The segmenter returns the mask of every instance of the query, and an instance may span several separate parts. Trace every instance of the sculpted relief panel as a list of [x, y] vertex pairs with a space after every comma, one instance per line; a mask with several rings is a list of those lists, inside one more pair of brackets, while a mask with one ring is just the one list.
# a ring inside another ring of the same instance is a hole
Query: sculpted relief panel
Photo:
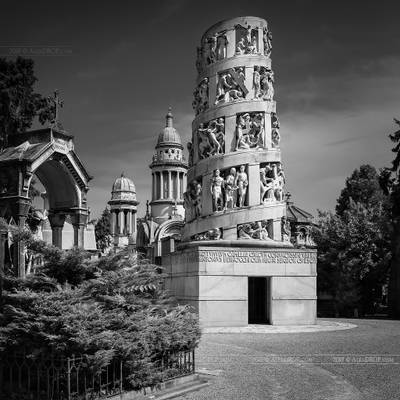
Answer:
[[221, 174], [220, 169], [215, 170], [212, 178], [210, 187], [211, 191], [214, 212], [224, 211], [238, 207], [242, 207], [246, 205], [246, 195], [248, 187], [248, 177], [244, 165], [241, 165], [238, 170], [234, 167], [230, 168], [225, 174], [225, 179]]
[[209, 105], [208, 97], [209, 95], [209, 82], [208, 78], [204, 78], [197, 87], [193, 94], [194, 94], [194, 99], [192, 105], [196, 115], [208, 109]]
[[285, 176], [282, 165], [281, 163], [269, 163], [264, 166], [260, 166], [260, 204], [264, 204], [269, 203], [276, 201], [284, 201], [284, 192]]
[[241, 150], [257, 148], [264, 148], [264, 113], [260, 112], [253, 112], [251, 113], [242, 113], [237, 115], [236, 122], [236, 141], [235, 150]]
[[197, 130], [198, 142], [198, 150], [199, 158], [202, 159], [215, 155], [219, 154], [223, 154], [225, 151], [225, 125], [224, 118], [218, 118], [208, 122], [204, 124], [202, 123]]
[[249, 24], [246, 28], [240, 25], [236, 25], [236, 55], [251, 54], [255, 54], [259, 53], [258, 38], [258, 28], [252, 28]]
[[196, 68], [199, 73], [207, 66], [214, 63], [227, 57], [227, 48], [228, 42], [226, 34], [226, 31], [221, 31], [212, 36], [205, 39], [203, 45], [197, 48], [197, 53]]
[[262, 66], [254, 66], [253, 79], [253, 98], [255, 99], [272, 101], [274, 96], [274, 86], [273, 88], [274, 80], [274, 73], [270, 68]]
[[248, 94], [248, 90], [245, 85], [245, 71], [244, 67], [236, 67], [220, 72], [218, 76], [215, 104], [225, 103], [238, 100], [243, 100], [246, 96]]
[[186, 223], [194, 219], [195, 219], [201, 215], [202, 207], [202, 185], [199, 181], [195, 180], [188, 185], [187, 191], [183, 194], [184, 200], [185, 215]]

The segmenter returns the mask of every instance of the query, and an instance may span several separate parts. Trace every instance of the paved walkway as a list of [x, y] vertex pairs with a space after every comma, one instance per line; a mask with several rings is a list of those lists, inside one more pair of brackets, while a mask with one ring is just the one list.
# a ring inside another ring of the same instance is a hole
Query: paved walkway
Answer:
[[219, 333], [223, 334], [230, 333], [244, 333], [253, 334], [260, 333], [264, 334], [283, 333], [299, 333], [310, 332], [308, 333], [317, 332], [343, 330], [355, 328], [358, 326], [353, 323], [336, 321], [334, 320], [318, 320], [317, 324], [313, 325], [302, 325], [284, 326], [262, 325], [249, 325], [245, 327], [226, 327], [204, 328], [202, 332], [205, 334], [214, 334]]
[[[279, 335], [257, 331], [257, 333], [204, 333], [197, 355], [197, 366], [199, 371], [209, 375], [211, 382], [210, 386], [198, 392], [190, 393], [182, 398], [189, 400], [215, 399], [232, 400], [256, 400], [261, 399], [288, 400], [400, 400], [400, 321], [368, 320], [330, 320], [326, 323], [319, 320], [319, 326], [338, 326], [339, 330], [304, 332], [279, 332]], [[353, 324], [358, 326], [349, 329]]]

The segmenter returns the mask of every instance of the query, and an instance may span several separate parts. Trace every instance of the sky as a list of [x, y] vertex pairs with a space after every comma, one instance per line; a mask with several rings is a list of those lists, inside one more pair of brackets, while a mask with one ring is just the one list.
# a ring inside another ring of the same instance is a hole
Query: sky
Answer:
[[[191, 106], [196, 77], [195, 56], [202, 34], [217, 21], [240, 16], [258, 16], [267, 20], [273, 34], [272, 66], [275, 74], [275, 97], [281, 128], [281, 151], [287, 182], [286, 187], [297, 205], [315, 214], [317, 209], [326, 210], [333, 209], [347, 177], [359, 166], [367, 163], [379, 168], [389, 165], [393, 157], [388, 134], [395, 130], [393, 117], [400, 118], [400, 52], [399, 29], [400, 1], [341, 0], [219, 1], [164, 0], [140, 1], [22, 1], [14, 2], [0, 0], [1, 19], [0, 32], [0, 57], [10, 57], [19, 54], [34, 58], [37, 81], [36, 91], [48, 95], [59, 88], [64, 104], [60, 117], [65, 129], [75, 137], [75, 150], [93, 178], [88, 195], [88, 201], [93, 217], [98, 217], [110, 198], [113, 181], [123, 172], [134, 181], [139, 202], [139, 217], [144, 214], [146, 201], [151, 196], [151, 174], [149, 166], [159, 132], [163, 129], [168, 107], [172, 107], [175, 125], [185, 146], [191, 135], [191, 124], [194, 114]], [[51, 55], [37, 55], [44, 49], [51, 49]]]

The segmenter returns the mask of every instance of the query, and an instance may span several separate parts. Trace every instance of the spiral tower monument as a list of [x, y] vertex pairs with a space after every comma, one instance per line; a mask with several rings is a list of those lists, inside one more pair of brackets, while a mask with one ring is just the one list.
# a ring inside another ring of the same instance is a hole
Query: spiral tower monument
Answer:
[[279, 123], [274, 96], [274, 73], [271, 67], [272, 37], [267, 21], [256, 17], [240, 17], [217, 23], [205, 32], [198, 47], [196, 65], [198, 73], [194, 94], [193, 107], [195, 115], [192, 125], [192, 141], [188, 143], [189, 157], [188, 186], [184, 194], [185, 220], [181, 244], [177, 252], [167, 256], [165, 263], [170, 269], [170, 286], [180, 300], [194, 305], [197, 309], [203, 326], [242, 326], [251, 323], [290, 324], [315, 324], [316, 310], [316, 253], [315, 249], [295, 248], [291, 241], [289, 224], [286, 218], [285, 175], [281, 160]]

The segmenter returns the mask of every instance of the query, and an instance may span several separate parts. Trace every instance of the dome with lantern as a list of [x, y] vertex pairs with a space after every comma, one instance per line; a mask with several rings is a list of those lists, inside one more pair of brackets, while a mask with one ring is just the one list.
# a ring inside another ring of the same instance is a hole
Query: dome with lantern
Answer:
[[172, 112], [170, 107], [166, 117], [166, 125], [162, 132], [159, 134], [156, 148], [160, 147], [171, 146], [177, 147], [183, 149], [183, 148], [180, 136], [176, 129], [173, 126], [173, 117]]
[[132, 180], [128, 178], [122, 173], [120, 177], [116, 179], [112, 187], [111, 202], [132, 202], [137, 203], [136, 194], [136, 189], [134, 184]]

